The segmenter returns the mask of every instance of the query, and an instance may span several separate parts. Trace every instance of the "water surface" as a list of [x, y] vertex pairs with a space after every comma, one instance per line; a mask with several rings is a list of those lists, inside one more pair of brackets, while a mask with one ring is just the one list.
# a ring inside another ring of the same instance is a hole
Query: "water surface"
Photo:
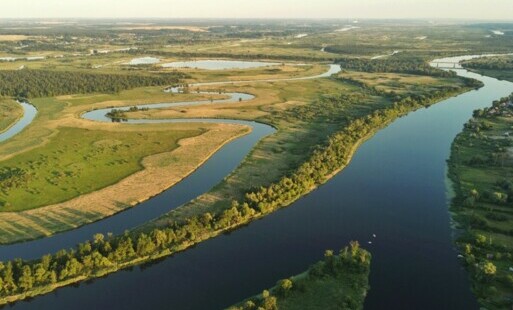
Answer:
[[19, 102], [23, 109], [23, 116], [14, 124], [5, 131], [0, 134], [0, 142], [4, 141], [12, 137], [20, 132], [33, 121], [37, 114], [37, 109], [32, 105], [28, 103], [24, 102]]
[[209, 70], [217, 70], [240, 69], [245, 69], [263, 67], [278, 65], [278, 63], [267, 62], [249, 61], [218, 60], [196, 60], [194, 61], [190, 61], [174, 62], [162, 64], [162, 67], [169, 68], [191, 68]]
[[155, 64], [160, 62], [160, 59], [155, 57], [142, 57], [140, 58], [136, 58], [132, 59], [129, 63], [126, 64], [130, 65], [144, 65]]

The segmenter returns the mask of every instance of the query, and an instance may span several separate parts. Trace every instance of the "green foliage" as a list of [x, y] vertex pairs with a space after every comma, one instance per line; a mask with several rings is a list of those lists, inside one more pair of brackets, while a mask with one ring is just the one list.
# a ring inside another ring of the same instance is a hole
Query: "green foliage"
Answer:
[[0, 190], [5, 191], [17, 187], [21, 187], [25, 185], [30, 177], [26, 170], [16, 167], [2, 167], [0, 170]]
[[371, 256], [369, 252], [360, 248], [358, 242], [351, 242], [350, 246], [342, 249], [337, 255], [331, 250], [326, 251], [323, 260], [314, 264], [305, 272], [296, 276], [278, 281], [276, 286], [268, 290], [264, 290], [262, 294], [249, 299], [229, 308], [230, 310], [271, 309], [275, 310], [300, 309], [320, 309], [324, 310], [345, 309], [349, 310], [362, 309], [365, 296], [368, 289], [368, 277], [370, 270], [370, 264]]
[[0, 71], [0, 96], [7, 96], [27, 98], [38, 97], [47, 97], [59, 95], [86, 93], [113, 93], [137, 87], [149, 86], [172, 85], [177, 83], [186, 75], [179, 73], [169, 73], [150, 76], [146, 75], [112, 74], [102, 74], [67, 71], [31, 70], [26, 69], [13, 71], [5, 70]]
[[463, 131], [454, 139], [449, 165], [449, 175], [452, 180], [456, 194], [452, 204], [456, 222], [465, 231], [456, 241], [463, 256], [463, 260], [472, 280], [472, 288], [483, 308], [490, 309], [509, 309], [513, 304], [512, 286], [509, 278], [513, 264], [513, 210], [513, 188], [511, 180], [513, 176], [513, 164], [509, 152], [503, 152], [511, 146], [510, 138], [503, 134], [509, 131], [513, 122], [510, 103], [513, 99], [513, 94], [493, 102], [492, 107], [474, 111], [472, 120], [465, 125]]
[[3, 206], [0, 211], [16, 211], [30, 209], [68, 200], [80, 195], [99, 189], [114, 183], [142, 169], [141, 161], [144, 157], [176, 149], [178, 141], [183, 138], [195, 136], [201, 134], [200, 130], [191, 131], [187, 130], [171, 131], [117, 131], [89, 130], [74, 128], [61, 128], [53, 140], [32, 152], [26, 152], [0, 162], [0, 202], [4, 201]]
[[445, 77], [455, 76], [455, 72], [449, 72], [437, 69], [430, 66], [425, 59], [412, 56], [407, 57], [395, 57], [380, 59], [350, 58], [344, 58], [337, 60], [343, 69], [368, 72], [388, 72], [403, 73], [425, 75]]
[[[362, 118], [357, 118], [351, 121], [340, 131], [332, 135], [326, 144], [316, 149], [308, 160], [291, 174], [282, 178], [279, 182], [257, 189], [246, 194], [240, 205], [246, 205], [260, 213], [265, 214], [273, 211], [277, 208], [284, 206], [308, 192], [317, 185], [324, 183], [334, 171], [339, 170], [348, 163], [354, 147], [357, 143], [391, 121], [417, 108], [426, 106], [430, 103], [451, 93], [448, 89], [446, 92], [441, 92], [417, 99], [410, 97], [402, 98], [391, 107], [377, 110]], [[342, 96], [329, 99], [345, 102], [349, 100], [358, 100], [358, 96]], [[296, 110], [295, 114], [300, 114]]]
[[472, 60], [464, 61], [462, 64], [464, 67], [474, 69], [483, 69], [492, 70], [509, 71], [513, 70], [513, 56], [496, 56], [494, 57], [487, 57], [477, 58]]

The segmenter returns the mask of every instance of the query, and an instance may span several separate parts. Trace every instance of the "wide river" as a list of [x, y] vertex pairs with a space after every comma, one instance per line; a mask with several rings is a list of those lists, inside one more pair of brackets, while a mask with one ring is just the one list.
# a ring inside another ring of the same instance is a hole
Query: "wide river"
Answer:
[[[325, 248], [339, 249], [352, 240], [357, 240], [373, 254], [370, 291], [365, 304], [365, 309], [477, 309], [466, 274], [459, 263], [452, 242], [453, 231], [450, 227], [446, 178], [446, 160], [449, 155], [451, 142], [475, 109], [489, 106], [494, 99], [513, 93], [513, 84], [461, 70], [457, 74], [483, 81], [484, 87], [441, 102], [427, 109], [419, 110], [399, 119], [378, 133], [359, 148], [349, 166], [323, 186], [290, 206], [238, 230], [204, 242], [193, 248], [157, 262], [123, 271], [85, 283], [60, 289], [50, 294], [9, 306], [15, 309], [220, 309], [273, 285], [277, 280], [300, 272], [321, 258]], [[110, 218], [114, 230], [126, 220], [133, 220], [136, 224], [154, 204], [161, 211], [182, 202], [176, 197], [197, 189], [190, 187], [205, 184], [198, 192], [208, 190], [211, 182], [218, 182], [235, 167], [259, 138], [273, 132], [268, 126], [252, 123], [253, 133], [227, 145], [195, 173], [181, 183], [145, 204]], [[70, 240], [82, 237], [79, 229], [49, 238], [0, 248], [0, 255], [3, 259], [14, 256], [29, 257], [43, 251], [69, 245]], [[443, 60], [457, 62], [458, 58]]]

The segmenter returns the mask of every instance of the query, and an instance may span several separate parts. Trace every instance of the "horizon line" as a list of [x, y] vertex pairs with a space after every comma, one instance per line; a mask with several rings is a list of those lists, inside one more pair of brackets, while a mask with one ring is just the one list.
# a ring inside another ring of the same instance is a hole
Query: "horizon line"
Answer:
[[370, 20], [376, 21], [395, 20], [420, 21], [430, 21], [434, 20], [439, 21], [450, 21], [454, 20], [463, 21], [496, 21], [513, 23], [513, 18], [509, 19], [499, 19], [475, 18], [471, 17], [467, 18], [463, 17], [420, 17], [416, 18], [398, 17], [157, 17], [153, 16], [139, 17], [104, 17], [72, 16], [50, 17], [0, 17], [0, 20], [34, 20], [57, 19], [76, 19], [99, 20], [144, 20], [142, 19], [177, 20], [355, 20], [359, 21]]

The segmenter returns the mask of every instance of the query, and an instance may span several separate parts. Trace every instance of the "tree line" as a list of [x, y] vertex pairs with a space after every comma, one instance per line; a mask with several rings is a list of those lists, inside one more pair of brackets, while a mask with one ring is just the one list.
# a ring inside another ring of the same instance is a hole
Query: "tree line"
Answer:
[[462, 65], [467, 68], [476, 69], [500, 70], [502, 71], [513, 70], [513, 57], [484, 57], [466, 61], [462, 62]]
[[[131, 54], [140, 55], [138, 54], [145, 55], [150, 54], [165, 57], [193, 58], [201, 57], [220, 58], [233, 58], [235, 54], [224, 52], [196, 52], [178, 51], [174, 52], [154, 50], [147, 50], [147, 51], [139, 49], [139, 50], [130, 51]], [[312, 56], [296, 55], [285, 54], [275, 55], [269, 55], [264, 53], [254, 52], [243, 54], [238, 54], [235, 56], [239, 59], [259, 60], [266, 59], [295, 60], [300, 61], [318, 61], [319, 57]]]
[[26, 98], [55, 96], [60, 95], [84, 93], [115, 93], [120, 91], [138, 87], [170, 85], [177, 84], [185, 75], [181, 73], [177, 72], [155, 75], [106, 74], [78, 72], [74, 71], [61, 71], [39, 70], [26, 69], [24, 70], [4, 70], [0, 71], [0, 96], [8, 96]]
[[389, 58], [378, 59], [352, 58], [343, 58], [336, 61], [343, 69], [366, 72], [384, 72], [403, 73], [434, 76], [445, 77], [451, 77], [457, 75], [451, 71], [444, 71], [430, 66], [424, 58], [410, 57], [391, 57]]

